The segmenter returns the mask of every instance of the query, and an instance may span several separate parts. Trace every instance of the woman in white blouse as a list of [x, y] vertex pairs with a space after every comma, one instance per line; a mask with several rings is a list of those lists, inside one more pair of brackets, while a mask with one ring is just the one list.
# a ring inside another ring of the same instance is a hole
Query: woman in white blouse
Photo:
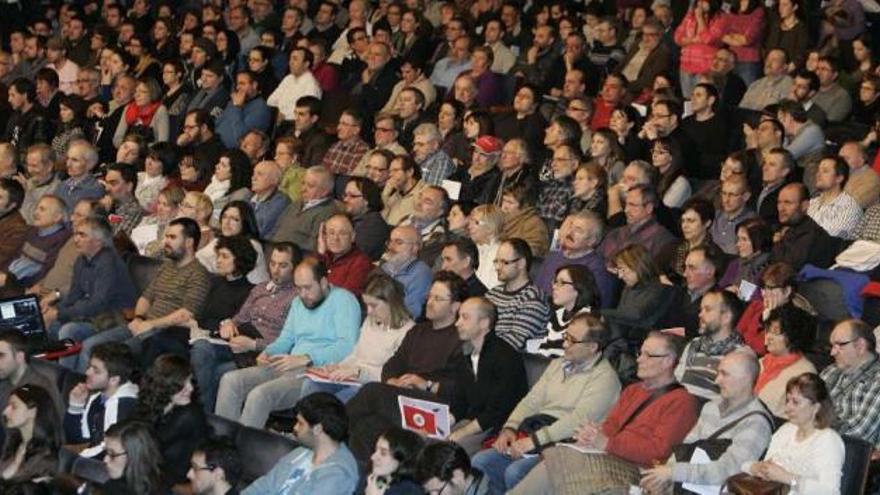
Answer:
[[478, 278], [486, 288], [491, 289], [498, 285], [499, 281], [494, 266], [494, 260], [500, 244], [499, 240], [503, 229], [504, 217], [500, 209], [493, 205], [479, 205], [471, 211], [468, 227], [468, 233], [477, 246], [479, 253], [479, 265], [476, 272]]
[[789, 420], [774, 433], [763, 461], [746, 463], [743, 467], [744, 471], [760, 478], [790, 485], [792, 495], [839, 495], [845, 451], [844, 444], [840, 436], [830, 425], [834, 412], [827, 388], [822, 379], [816, 373], [805, 373], [790, 380], [786, 388], [785, 414]]
[[652, 163], [658, 172], [658, 183], [657, 190], [662, 199], [663, 204], [669, 208], [679, 208], [690, 198], [692, 191], [689, 183], [683, 173], [683, 161], [681, 157], [681, 150], [668, 138], [658, 138], [652, 142]]
[[308, 378], [304, 380], [300, 397], [305, 397], [313, 393], [321, 391], [335, 394], [341, 401], [346, 402], [358, 392], [361, 384], [381, 381], [381, 374], [384, 364], [397, 350], [409, 330], [413, 327], [414, 323], [405, 306], [403, 286], [384, 273], [376, 271], [368, 279], [362, 297], [367, 310], [367, 316], [363, 322], [358, 340], [352, 352], [338, 364], [316, 367], [309, 370], [324, 377], [319, 381]]

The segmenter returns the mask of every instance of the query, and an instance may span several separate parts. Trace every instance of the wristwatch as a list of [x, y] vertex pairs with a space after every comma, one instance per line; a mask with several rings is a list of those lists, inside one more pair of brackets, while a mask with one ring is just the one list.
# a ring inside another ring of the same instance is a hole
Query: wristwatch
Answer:
[[789, 484], [792, 489], [796, 488], [798, 484], [797, 481], [797, 476], [793, 476]]
[[426, 383], [425, 390], [430, 392], [432, 389], [435, 383], [434, 381], [430, 380], [429, 379]]

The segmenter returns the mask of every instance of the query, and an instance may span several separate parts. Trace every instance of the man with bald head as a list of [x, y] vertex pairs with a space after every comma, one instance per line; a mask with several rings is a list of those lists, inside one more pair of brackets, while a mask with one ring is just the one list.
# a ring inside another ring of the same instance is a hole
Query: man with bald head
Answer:
[[432, 280], [432, 272], [428, 265], [418, 259], [419, 252], [421, 248], [421, 237], [419, 233], [412, 225], [401, 225], [392, 230], [387, 245], [386, 251], [383, 255], [380, 267], [383, 271], [402, 284], [404, 288], [404, 299], [405, 305], [411, 316], [416, 320], [421, 317], [424, 305]]
[[846, 320], [837, 324], [828, 338], [834, 363], [822, 370], [821, 377], [826, 382], [838, 421], [837, 429], [840, 434], [850, 435], [868, 441], [877, 449], [880, 445], [880, 365], [880, 361], [875, 351], [876, 343], [875, 335], [867, 324], [860, 320]]
[[449, 440], [461, 444], [471, 456], [479, 451], [483, 440], [492, 432], [499, 430], [518, 402], [527, 393], [527, 380], [522, 355], [495, 334], [494, 329], [497, 316], [494, 305], [484, 297], [470, 297], [461, 304], [455, 325], [460, 340], [469, 344], [471, 362], [475, 363], [474, 380], [455, 384], [464, 388], [464, 393], [459, 396], [467, 399], [453, 402], [452, 413], [458, 421], [453, 427]]
[[324, 166], [314, 166], [307, 169], [303, 180], [301, 199], [290, 203], [281, 215], [271, 233], [268, 237], [274, 242], [292, 242], [305, 252], [315, 251], [319, 231], [321, 224], [334, 214], [343, 210], [342, 206], [332, 199], [333, 176]]
[[68, 215], [65, 203], [57, 196], [47, 194], [40, 199], [33, 213], [33, 222], [20, 249], [0, 269], [0, 297], [6, 297], [23, 292], [23, 290], [43, 278], [55, 263], [58, 253], [72, 233], [68, 225]]
[[370, 258], [355, 245], [355, 230], [351, 219], [345, 213], [337, 213], [324, 222], [319, 231], [317, 251], [328, 269], [328, 279], [333, 286], [343, 287], [359, 297], [364, 288], [369, 274], [373, 268]]
[[288, 196], [279, 191], [282, 175], [281, 167], [274, 161], [265, 160], [258, 163], [254, 168], [252, 176], [250, 203], [254, 210], [256, 216], [259, 232], [262, 237], [272, 232], [280, 216], [290, 203]]
[[721, 456], [706, 463], [691, 463], [689, 459], [677, 459], [674, 453], [665, 464], [643, 472], [641, 487], [652, 493], [664, 493], [671, 483], [691, 483], [705, 485], [723, 485], [727, 478], [740, 472], [744, 463], [758, 460], [768, 446], [773, 430], [772, 415], [755, 395], [753, 391], [760, 369], [756, 355], [750, 349], [739, 349], [726, 354], [718, 365], [716, 382], [720, 390], [720, 397], [705, 404], [695, 425], [684, 439], [684, 445], [707, 439], [725, 426], [735, 424], [721, 433], [717, 438], [731, 440], [730, 444]]
[[774, 243], [771, 254], [771, 262], [785, 262], [789, 264], [798, 272], [806, 263], [822, 268], [827, 268], [833, 261], [833, 251], [831, 247], [832, 237], [807, 214], [810, 202], [809, 194], [806, 187], [800, 183], [791, 183], [781, 188], [777, 201], [777, 206], [779, 218], [779, 227], [774, 236]]

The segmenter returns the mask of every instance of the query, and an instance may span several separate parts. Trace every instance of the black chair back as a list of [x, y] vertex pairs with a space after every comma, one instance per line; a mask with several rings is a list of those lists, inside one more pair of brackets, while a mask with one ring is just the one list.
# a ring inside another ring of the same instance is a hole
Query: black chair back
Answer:
[[242, 478], [245, 482], [249, 483], [265, 474], [284, 456], [299, 445], [293, 440], [268, 431], [242, 426], [238, 433], [236, 444], [242, 463]]
[[865, 493], [869, 470], [872, 449], [872, 445], [868, 442], [864, 440], [846, 435], [844, 435], [843, 439], [845, 447], [845, 458], [843, 466], [843, 474], [841, 480], [841, 489], [840, 493], [845, 494], [859, 495]]

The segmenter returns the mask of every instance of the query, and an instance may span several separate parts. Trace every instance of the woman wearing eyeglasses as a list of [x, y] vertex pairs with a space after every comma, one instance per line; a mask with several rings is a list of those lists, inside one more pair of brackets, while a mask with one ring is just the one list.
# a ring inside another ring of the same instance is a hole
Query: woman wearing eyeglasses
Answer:
[[97, 490], [101, 493], [125, 495], [149, 495], [170, 493], [163, 480], [160, 466], [162, 457], [157, 443], [148, 425], [137, 421], [126, 421], [112, 425], [105, 434], [105, 454], [104, 461], [110, 480]]
[[50, 486], [41, 482], [41, 478], [48, 479], [57, 473], [57, 453], [61, 444], [60, 414], [47, 391], [41, 387], [34, 385], [23, 385], [13, 390], [3, 413], [3, 423], [6, 429], [6, 436], [0, 460], [0, 493], [9, 494], [28, 493], [51, 493]]
[[554, 310], [547, 326], [547, 335], [540, 339], [536, 339], [536, 346], [531, 353], [548, 358], [562, 357], [564, 353], [563, 343], [566, 330], [572, 319], [578, 314], [596, 311], [600, 308], [600, 295], [593, 276], [589, 269], [581, 265], [570, 264], [562, 266], [557, 269], [552, 284], [551, 298]]
[[812, 337], [809, 332], [802, 330], [810, 327], [811, 323], [805, 313], [786, 305], [773, 310], [765, 323], [767, 330], [764, 337], [764, 342], [767, 354], [760, 359], [761, 370], [755, 386], [755, 391], [759, 397], [776, 417], [786, 417], [786, 384], [792, 379], [804, 373], [816, 373], [816, 367], [802, 354], [812, 346]]

